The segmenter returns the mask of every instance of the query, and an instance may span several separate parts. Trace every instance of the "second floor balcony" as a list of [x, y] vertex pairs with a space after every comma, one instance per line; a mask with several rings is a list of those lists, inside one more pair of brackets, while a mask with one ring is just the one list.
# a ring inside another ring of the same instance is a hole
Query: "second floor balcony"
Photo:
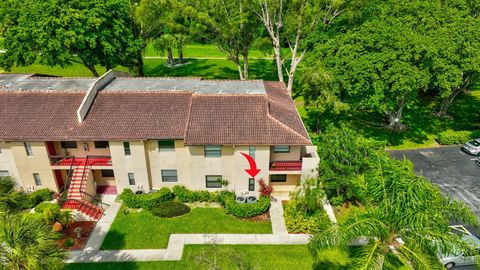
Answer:
[[82, 166], [112, 166], [112, 161], [110, 156], [90, 156], [84, 157], [64, 156], [50, 156], [50, 162], [52, 166], [59, 167]]

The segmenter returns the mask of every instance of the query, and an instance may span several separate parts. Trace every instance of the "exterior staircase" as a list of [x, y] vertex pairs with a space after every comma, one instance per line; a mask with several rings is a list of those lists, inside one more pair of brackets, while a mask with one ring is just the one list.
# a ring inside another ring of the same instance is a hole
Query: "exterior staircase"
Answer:
[[88, 176], [91, 170], [86, 164], [83, 166], [77, 166], [73, 168], [73, 170], [67, 192], [67, 197], [65, 201], [62, 206], [63, 209], [69, 209], [76, 210], [88, 216], [96, 221], [103, 215], [104, 210], [101, 206], [93, 204], [94, 197], [85, 192]]

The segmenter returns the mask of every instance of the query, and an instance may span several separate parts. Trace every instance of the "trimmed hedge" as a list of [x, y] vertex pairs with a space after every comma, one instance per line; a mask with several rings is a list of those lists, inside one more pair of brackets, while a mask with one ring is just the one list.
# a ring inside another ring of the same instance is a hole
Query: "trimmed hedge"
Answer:
[[49, 201], [51, 201], [53, 192], [48, 189], [41, 189], [31, 193], [25, 194], [25, 198], [22, 202], [22, 208], [25, 209], [29, 209], [33, 208], [42, 202]]
[[182, 203], [173, 201], [168, 201], [166, 202], [162, 202], [155, 206], [154, 208], [150, 209], [150, 212], [154, 215], [160, 217], [168, 218], [180, 216], [186, 214], [190, 212], [190, 207]]
[[267, 197], [261, 196], [257, 202], [253, 203], [237, 203], [234, 197], [227, 198], [225, 201], [225, 207], [228, 213], [240, 218], [247, 218], [257, 216], [264, 213], [269, 209], [270, 205], [270, 199]]
[[151, 209], [161, 203], [164, 202], [174, 200], [175, 196], [169, 188], [164, 187], [158, 191], [148, 194], [136, 194], [130, 189], [126, 189], [120, 194], [120, 198], [127, 207], [132, 208], [140, 208]]
[[480, 131], [466, 131], [468, 130], [458, 131], [448, 130], [438, 134], [436, 140], [439, 144], [446, 145], [450, 145], [463, 144], [468, 141], [476, 138], [480, 138]]
[[172, 190], [176, 197], [179, 201], [184, 203], [189, 202], [217, 202], [223, 205], [225, 204], [225, 198], [235, 198], [235, 194], [233, 192], [225, 191], [219, 191], [211, 192], [203, 190], [199, 191], [190, 190], [183, 186], [173, 186]]

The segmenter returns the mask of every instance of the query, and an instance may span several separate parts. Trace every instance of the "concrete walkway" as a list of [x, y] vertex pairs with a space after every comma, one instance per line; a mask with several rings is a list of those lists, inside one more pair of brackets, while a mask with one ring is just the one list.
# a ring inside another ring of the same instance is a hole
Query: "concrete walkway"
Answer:
[[99, 220], [96, 225], [88, 240], [84, 249], [84, 251], [90, 251], [99, 250], [103, 241], [111, 226], [121, 206], [121, 204], [115, 201], [116, 195], [102, 195], [102, 202], [106, 203], [110, 205], [105, 211], [103, 216]]
[[272, 226], [272, 234], [171, 234], [169, 240], [168, 245], [166, 249], [146, 249], [124, 250], [99, 250], [100, 246], [118, 211], [120, 204], [116, 203], [112, 203], [105, 213], [105, 216], [101, 218], [90, 238], [84, 251], [76, 251], [70, 252], [70, 257], [68, 262], [72, 263], [91, 262], [113, 262], [136, 261], [149, 261], [178, 260], [182, 260], [183, 250], [185, 245], [206, 244], [218, 244], [233, 245], [237, 244], [256, 245], [306, 245], [309, 241], [311, 235], [299, 234], [289, 234], [285, 225], [283, 214], [283, 208], [280, 200], [272, 199], [270, 211], [270, 215]]

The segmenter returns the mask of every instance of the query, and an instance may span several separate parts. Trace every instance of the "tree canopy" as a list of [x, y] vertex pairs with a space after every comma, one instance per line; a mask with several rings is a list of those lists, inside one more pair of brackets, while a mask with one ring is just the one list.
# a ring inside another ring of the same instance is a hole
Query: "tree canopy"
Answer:
[[0, 55], [0, 65], [7, 70], [14, 66], [24, 66], [33, 64], [37, 59], [40, 63], [50, 66], [58, 65], [64, 67], [76, 61], [80, 62], [90, 70], [94, 76], [99, 76], [95, 65], [101, 65], [109, 69], [118, 65], [133, 66], [143, 42], [133, 34], [134, 23], [132, 17], [130, 4], [129, 0], [85, 1], [76, 0], [70, 1], [52, 1], [25, 0], [27, 1], [9, 1], [7, 6], [1, 10], [9, 14], [3, 22], [4, 48], [6, 52]]

